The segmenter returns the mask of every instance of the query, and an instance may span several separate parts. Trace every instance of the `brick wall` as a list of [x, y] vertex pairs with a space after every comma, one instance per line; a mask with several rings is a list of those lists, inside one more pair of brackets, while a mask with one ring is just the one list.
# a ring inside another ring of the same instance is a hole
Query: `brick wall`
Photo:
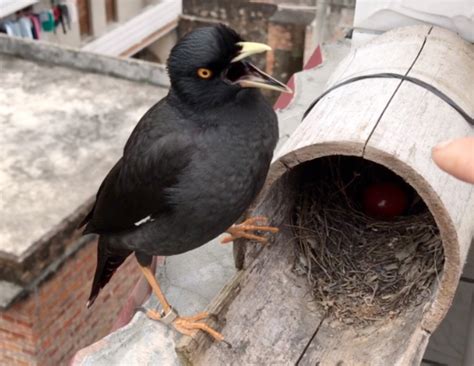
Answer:
[[96, 240], [87, 244], [65, 261], [60, 268], [26, 297], [10, 306], [6, 311], [0, 313], [0, 365], [55, 365], [66, 364], [76, 351], [106, 335], [110, 329], [128, 295], [140, 276], [139, 270], [133, 257], [129, 258], [120, 268], [99, 296], [91, 309], [86, 309], [85, 305], [88, 297], [96, 261]]
[[299, 71], [303, 68], [303, 63], [305, 43], [307, 26], [310, 24], [314, 17], [313, 13], [287, 9], [277, 11], [270, 19], [268, 27], [268, 44], [272, 47], [272, 51], [266, 53], [267, 66], [266, 70], [269, 74], [276, 75], [282, 80], [286, 81], [295, 73]]

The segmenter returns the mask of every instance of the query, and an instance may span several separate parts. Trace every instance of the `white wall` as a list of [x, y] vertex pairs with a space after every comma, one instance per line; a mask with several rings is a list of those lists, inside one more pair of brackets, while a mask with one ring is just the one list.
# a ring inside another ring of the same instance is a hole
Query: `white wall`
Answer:
[[105, 33], [107, 28], [106, 9], [105, 0], [89, 0], [89, 5], [91, 18], [90, 20], [93, 37], [97, 37]]
[[148, 50], [158, 57], [161, 63], [165, 64], [166, 62], [172, 47], [177, 43], [178, 38], [177, 31], [173, 30], [161, 38], [151, 44], [146, 48], [150, 49]]
[[117, 22], [124, 22], [129, 19], [140, 13], [144, 6], [145, 5], [144, 0], [116, 0], [116, 4]]

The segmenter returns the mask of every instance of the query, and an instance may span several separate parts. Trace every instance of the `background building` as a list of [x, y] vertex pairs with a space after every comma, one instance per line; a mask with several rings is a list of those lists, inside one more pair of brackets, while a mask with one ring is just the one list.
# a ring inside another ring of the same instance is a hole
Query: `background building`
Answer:
[[[73, 0], [3, 0], [0, 4], [0, 29], [7, 34], [65, 45], [107, 55], [128, 57], [138, 52], [169, 33], [176, 27], [178, 16], [181, 11], [181, 1], [169, 0]], [[16, 25], [26, 18], [31, 22], [36, 17], [40, 24], [39, 36], [15, 32]], [[50, 14], [53, 20], [51, 25], [47, 20]]]
[[332, 41], [343, 38], [352, 26], [354, 14], [355, 0], [332, 0], [328, 1], [306, 0], [237, 0], [233, 1], [217, 0], [139, 0], [135, 1], [121, 0], [27, 0], [21, 1], [3, 0], [0, 10], [0, 28], [9, 22], [17, 23], [20, 19], [34, 15], [44, 16], [49, 12], [54, 14], [64, 8], [71, 9], [64, 18], [65, 26], [63, 30], [62, 20], [56, 20], [53, 28], [48, 31], [42, 31], [39, 40], [57, 43], [111, 56], [133, 57], [164, 64], [171, 48], [179, 38], [194, 28], [219, 23], [227, 24], [235, 29], [246, 39], [269, 44], [274, 50], [257, 58], [259, 65], [280, 79], [287, 81], [292, 74], [301, 70], [318, 43]]

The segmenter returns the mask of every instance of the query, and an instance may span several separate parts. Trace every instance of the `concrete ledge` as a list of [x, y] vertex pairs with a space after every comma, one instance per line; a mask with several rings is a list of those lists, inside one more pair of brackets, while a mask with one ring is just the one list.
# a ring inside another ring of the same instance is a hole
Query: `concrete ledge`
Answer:
[[[0, 281], [0, 310], [7, 309], [9, 305], [28, 292], [28, 289], [37, 285], [54, 272], [65, 259], [76, 252], [84, 245], [92, 240], [91, 236], [87, 237], [80, 237], [80, 232], [76, 230], [79, 223], [91, 207], [93, 200], [90, 200], [76, 209], [72, 214], [65, 218], [57, 225], [52, 228], [43, 236], [29, 247], [25, 253], [18, 257], [10, 253], [6, 252], [0, 250], [0, 278], [4, 281]], [[14, 283], [16, 291], [11, 291]]]
[[0, 33], [0, 53], [11, 55], [35, 61], [39, 61], [78, 69], [90, 72], [94, 72], [140, 82], [146, 82], [156, 86], [169, 87], [169, 81], [165, 66], [135, 59], [124, 59], [111, 56], [107, 56], [49, 43], [18, 38], [10, 37]]
[[23, 288], [11, 282], [0, 280], [0, 309], [4, 309], [9, 306], [13, 299], [20, 295], [23, 290]]
[[175, 352], [175, 346], [178, 336], [176, 332], [158, 322], [149, 321], [142, 313], [136, 315], [130, 323], [116, 332], [111, 334], [90, 346], [78, 352], [70, 364], [75, 366], [120, 365], [159, 365], [176, 366], [180, 365]]
[[[96, 239], [95, 235], [89, 235], [84, 237], [71, 239], [70, 237], [68, 241], [72, 244], [65, 248], [60, 248], [65, 251], [45, 267], [32, 268], [33, 271], [27, 273], [32, 276], [29, 278], [30, 282], [22, 286], [15, 283], [3, 280], [0, 280], [0, 310], [6, 310], [13, 304], [23, 298], [36, 289], [45, 281], [47, 280], [57, 272], [66, 261], [70, 257], [77, 253], [82, 248]], [[14, 263], [9, 263], [13, 271], [19, 271], [23, 269], [24, 265], [19, 265], [13, 262]], [[36, 257], [41, 256], [41, 252], [33, 252], [32, 258], [28, 259], [27, 263], [33, 262], [38, 259]], [[0, 257], [0, 263], [4, 268], [4, 259]], [[45, 250], [50, 250], [50, 247], [46, 246]]]

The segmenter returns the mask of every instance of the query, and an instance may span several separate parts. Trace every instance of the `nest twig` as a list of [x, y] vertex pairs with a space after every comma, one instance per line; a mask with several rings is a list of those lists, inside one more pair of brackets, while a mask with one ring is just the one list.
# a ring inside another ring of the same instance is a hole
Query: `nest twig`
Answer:
[[384, 318], [397, 316], [403, 311], [425, 302], [432, 294], [433, 287], [442, 269], [444, 257], [440, 236], [433, 218], [426, 208], [415, 213], [399, 217], [391, 221], [383, 221], [367, 216], [354, 206], [347, 189], [353, 182], [344, 180], [332, 167], [322, 179], [307, 184], [302, 188], [296, 206], [294, 228], [297, 240], [297, 261], [295, 268], [296, 272], [306, 275], [313, 291], [314, 298], [331, 314], [339, 320], [347, 324], [362, 325]]

